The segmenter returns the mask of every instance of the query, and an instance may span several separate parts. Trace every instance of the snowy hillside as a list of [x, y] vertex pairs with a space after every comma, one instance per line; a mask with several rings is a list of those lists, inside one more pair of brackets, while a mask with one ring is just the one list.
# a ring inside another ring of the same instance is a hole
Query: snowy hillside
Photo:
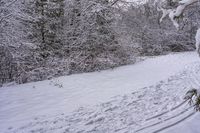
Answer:
[[199, 133], [200, 129], [186, 130], [193, 126], [199, 126], [192, 123], [194, 119], [198, 121], [199, 117], [188, 104], [184, 102], [183, 97], [188, 90], [194, 87], [197, 88], [200, 83], [200, 61], [198, 55], [193, 52], [187, 52], [172, 54], [148, 59], [133, 65], [125, 66], [111, 70], [61, 77], [55, 79], [21, 85], [0, 88], [0, 132], [3, 133], [86, 133], [111, 133], [116, 132], [123, 133], [127, 132], [132, 133], [149, 133], [153, 132], [180, 133], [178, 127], [182, 126], [184, 133]]

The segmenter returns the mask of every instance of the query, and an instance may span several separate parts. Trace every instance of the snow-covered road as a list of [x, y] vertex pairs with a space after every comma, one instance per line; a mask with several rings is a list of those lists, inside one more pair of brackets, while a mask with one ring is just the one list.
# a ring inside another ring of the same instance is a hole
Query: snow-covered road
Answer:
[[[174, 118], [180, 114], [180, 117], [176, 119], [182, 120], [185, 116], [194, 114], [192, 110], [187, 110], [188, 106], [187, 104], [181, 104], [183, 101], [182, 97], [190, 87], [196, 87], [199, 85], [198, 78], [200, 79], [200, 73], [197, 71], [200, 65], [200, 60], [197, 54], [193, 52], [187, 52], [185, 53], [180, 53], [167, 55], [149, 59], [146, 60], [133, 65], [125, 66], [110, 70], [99, 72], [60, 77], [52, 80], [45, 81], [15, 86], [0, 88], [0, 132], [8, 132], [27, 133], [31, 132], [62, 133], [64, 132], [75, 133], [80, 131], [85, 132], [96, 132], [100, 133], [111, 132], [153, 132], [169, 125], [168, 123], [174, 122]], [[167, 121], [163, 125], [159, 125], [160, 121]], [[173, 107], [178, 111], [172, 111]], [[147, 120], [152, 117], [154, 118], [149, 121]], [[169, 112], [161, 115], [164, 112]], [[187, 113], [181, 113], [185, 111]]]

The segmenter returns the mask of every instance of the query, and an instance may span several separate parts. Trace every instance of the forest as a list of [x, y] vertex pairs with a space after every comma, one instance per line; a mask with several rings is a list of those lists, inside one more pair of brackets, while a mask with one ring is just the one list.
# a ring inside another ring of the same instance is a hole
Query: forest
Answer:
[[1, 57], [0, 64], [0, 85], [7, 82], [25, 83], [34, 81], [38, 81], [60, 76], [86, 72], [98, 71], [128, 64], [133, 64], [138, 56], [152, 56], [163, 55], [172, 52], [191, 51], [195, 49], [195, 36], [198, 26], [200, 9], [197, 4], [192, 5], [181, 15], [177, 18], [180, 25], [178, 30], [174, 27], [170, 19], [165, 18], [161, 23], [159, 19], [162, 15], [161, 6], [167, 9], [172, 8], [177, 6], [177, 2], [169, 0], [161, 4], [153, 0], [149, 0], [145, 2], [126, 1], [120, 0], [115, 1], [103, 0], [13, 0], [0, 0], [0, 11], [1, 15], [0, 20], [0, 53]]

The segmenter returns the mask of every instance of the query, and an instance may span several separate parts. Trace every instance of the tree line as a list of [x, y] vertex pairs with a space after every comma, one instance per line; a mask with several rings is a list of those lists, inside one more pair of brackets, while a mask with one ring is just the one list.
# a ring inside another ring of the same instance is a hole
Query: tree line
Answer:
[[[137, 56], [159, 55], [171, 52], [188, 51], [195, 49], [195, 40], [194, 36], [198, 26], [199, 16], [200, 9], [195, 5], [182, 15], [185, 16], [177, 18], [180, 22], [180, 30], [178, 31], [170, 25], [173, 23], [168, 19], [164, 19], [162, 23], [159, 20], [163, 14], [158, 9], [159, 5], [155, 4], [155, 0], [150, 0], [145, 3], [132, 3], [121, 0], [33, 0], [0, 0], [0, 54], [1, 58], [0, 63], [0, 86], [4, 83], [14, 81], [18, 83], [24, 83], [43, 80], [63, 75], [67, 75], [77, 73], [97, 71], [112, 68], [123, 65], [134, 63]], [[172, 1], [163, 5], [167, 8], [177, 5]]]

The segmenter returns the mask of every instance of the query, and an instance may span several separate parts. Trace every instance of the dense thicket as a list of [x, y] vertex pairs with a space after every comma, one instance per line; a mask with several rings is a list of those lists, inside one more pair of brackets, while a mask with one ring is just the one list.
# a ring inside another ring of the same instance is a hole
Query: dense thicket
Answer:
[[[102, 0], [0, 0], [0, 84], [8, 82], [15, 81], [19, 83], [23, 83], [48, 79], [57, 76], [85, 72], [97, 71], [127, 64], [134, 63], [135, 56], [142, 55], [158, 55], [173, 51], [185, 51], [194, 49], [194, 35], [198, 25], [195, 20], [199, 18], [200, 9], [195, 6], [184, 13], [184, 21], [181, 21], [182, 28], [178, 31], [173, 28], [171, 23], [167, 18], [164, 23], [159, 23], [159, 19], [162, 14], [157, 10], [158, 6], [154, 4], [154, 0], [151, 0], [147, 3], [139, 4], [133, 3], [133, 5], [123, 6], [124, 3], [117, 3], [116, 1]], [[175, 6], [168, 3], [165, 7]]]
[[[13, 22], [9, 21], [4, 23], [8, 24], [8, 28], [12, 28], [12, 22], [15, 28], [8, 30], [4, 26], [3, 29], [11, 34], [12, 30], [15, 29], [20, 35], [14, 34], [17, 41], [2, 43], [1, 56], [6, 59], [0, 61], [4, 65], [0, 68], [1, 75], [1, 83], [14, 80], [20, 83], [24, 83], [32, 81], [36, 81], [62, 75], [84, 72], [98, 71], [104, 69], [112, 68], [118, 66], [130, 63], [130, 57], [129, 53], [117, 39], [117, 34], [113, 26], [115, 19], [114, 10], [109, 1], [105, 0], [28, 0], [24, 1], [17, 1], [15, 5], [17, 12], [13, 15], [14, 12], [10, 11], [9, 14], [12, 15]], [[14, 69], [10, 70], [5, 67], [11, 68], [10, 65], [5, 64], [11, 64]], [[2, 39], [6, 39], [6, 35], [2, 35]], [[8, 40], [13, 40], [13, 37], [8, 37]], [[7, 7], [7, 5], [3, 5], [1, 8]], [[10, 51], [13, 47], [14, 51]], [[4, 2], [5, 3], [11, 3], [4, 1]], [[10, 5], [8, 8], [12, 8]]]
[[[149, 2], [139, 6], [135, 6], [135, 5], [128, 7], [128, 9], [122, 12], [123, 17], [121, 21], [120, 22], [121, 26], [118, 28], [126, 26], [124, 38], [125, 38], [129, 37], [129, 41], [128, 44], [133, 44], [134, 46], [132, 47], [137, 47], [138, 51], [141, 55], [155, 55], [164, 54], [170, 52], [190, 51], [195, 49], [195, 36], [198, 25], [196, 20], [200, 18], [199, 14], [200, 10], [200, 9], [197, 4], [192, 6], [194, 7], [189, 8], [188, 11], [183, 14], [184, 17], [179, 17], [181, 27], [178, 31], [174, 28], [173, 24], [169, 19], [165, 19], [164, 22], [160, 23], [159, 20], [161, 17], [161, 12], [159, 12], [158, 7], [158, 6], [154, 4], [154, 1], [149, 1]], [[170, 8], [169, 2], [167, 5], [166, 3], [166, 8]]]

